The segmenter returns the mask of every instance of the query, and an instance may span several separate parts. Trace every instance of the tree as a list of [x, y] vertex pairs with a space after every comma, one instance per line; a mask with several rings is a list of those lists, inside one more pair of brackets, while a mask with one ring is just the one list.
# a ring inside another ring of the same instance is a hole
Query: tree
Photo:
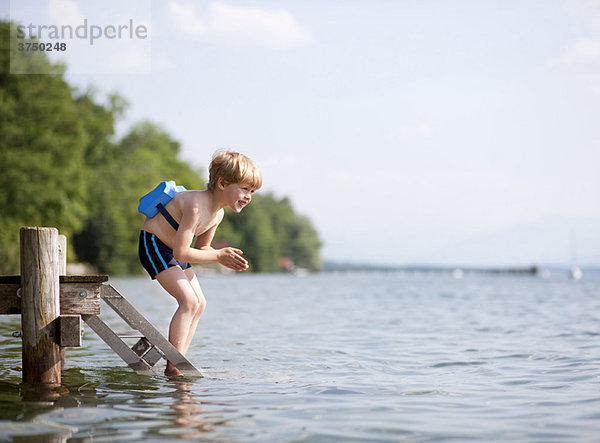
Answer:
[[[0, 163], [3, 169], [0, 181], [0, 272], [15, 272], [19, 266], [18, 241], [19, 227], [24, 225], [55, 226], [68, 236], [80, 229], [87, 212], [86, 196], [88, 187], [85, 170], [81, 167], [90, 138], [80, 115], [80, 108], [72, 90], [63, 77], [64, 68], [58, 65], [51, 65], [44, 53], [38, 52], [27, 54], [16, 52], [10, 60], [10, 25], [6, 22], [0, 22]], [[23, 65], [32, 64], [45, 65], [50, 75], [10, 75], [10, 62]]]

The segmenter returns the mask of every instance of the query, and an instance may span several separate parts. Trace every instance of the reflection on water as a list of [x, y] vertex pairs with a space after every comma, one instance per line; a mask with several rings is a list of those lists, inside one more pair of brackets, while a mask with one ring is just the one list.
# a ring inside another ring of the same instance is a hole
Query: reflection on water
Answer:
[[[600, 432], [600, 382], [597, 358], [600, 347], [600, 289], [599, 280], [550, 280], [527, 277], [444, 278], [403, 277], [384, 275], [318, 275], [299, 279], [292, 276], [254, 276], [207, 278], [203, 283], [209, 304], [188, 357], [206, 374], [202, 379], [169, 379], [161, 375], [143, 377], [134, 373], [90, 331], [86, 331], [83, 348], [68, 349], [62, 387], [50, 390], [31, 389], [20, 384], [21, 342], [10, 335], [21, 327], [17, 317], [0, 317], [0, 439], [19, 441], [99, 441], [140, 440], [279, 441], [398, 440], [423, 441], [457, 439], [540, 441], [592, 441]], [[114, 280], [113, 284], [165, 334], [170, 316], [165, 312], [176, 307], [160, 289], [145, 279]], [[110, 310], [103, 310], [103, 319], [119, 328]]]
[[175, 401], [173, 405], [174, 415], [173, 424], [178, 428], [178, 436], [182, 438], [191, 439], [195, 439], [201, 437], [208, 432], [208, 423], [200, 418], [206, 411], [199, 402], [195, 400], [192, 393], [192, 384], [183, 382], [178, 385], [177, 391], [174, 395]]
[[[63, 373], [63, 387], [52, 391], [51, 402], [42, 388], [28, 388], [20, 384], [3, 382], [0, 387], [3, 410], [0, 425], [0, 439], [33, 436], [49, 438], [53, 441], [65, 441], [70, 438], [91, 438], [95, 440], [142, 439], [150, 436], [173, 437], [195, 440], [206, 439], [213, 431], [212, 426], [227, 422], [228, 406], [223, 403], [216, 404], [200, 397], [205, 391], [187, 380], [140, 376], [127, 369], [100, 369], [86, 372], [72, 367]], [[36, 400], [32, 394], [36, 389], [39, 395]]]

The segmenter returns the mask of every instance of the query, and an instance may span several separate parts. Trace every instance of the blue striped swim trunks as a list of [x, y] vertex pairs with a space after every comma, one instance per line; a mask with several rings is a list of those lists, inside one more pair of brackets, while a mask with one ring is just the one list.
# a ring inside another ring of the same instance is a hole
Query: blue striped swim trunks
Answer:
[[157, 274], [171, 267], [179, 266], [184, 270], [190, 268], [191, 264], [187, 262], [179, 262], [174, 258], [172, 249], [166, 245], [154, 234], [141, 230], [139, 240], [139, 248], [138, 252], [141, 263], [152, 279], [155, 279]]

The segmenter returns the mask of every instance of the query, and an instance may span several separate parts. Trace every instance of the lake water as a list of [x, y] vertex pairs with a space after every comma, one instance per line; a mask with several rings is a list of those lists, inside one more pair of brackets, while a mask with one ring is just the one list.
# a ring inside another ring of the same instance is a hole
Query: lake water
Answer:
[[[180, 380], [136, 375], [87, 327], [82, 348], [69, 348], [62, 388], [50, 398], [21, 386], [20, 340], [9, 335], [20, 328], [18, 316], [0, 317], [0, 438], [18, 441], [90, 441], [99, 442], [152, 440], [267, 441], [560, 441], [599, 441], [600, 433], [600, 278], [585, 278], [577, 282], [560, 277], [545, 279], [532, 277], [467, 275], [460, 280], [444, 275], [322, 274], [305, 276], [251, 274], [200, 278], [209, 303], [187, 357], [203, 371], [205, 378]], [[113, 279], [111, 283], [165, 334], [175, 305], [154, 281], [137, 279]], [[128, 329], [105, 304], [102, 317], [117, 330]]]

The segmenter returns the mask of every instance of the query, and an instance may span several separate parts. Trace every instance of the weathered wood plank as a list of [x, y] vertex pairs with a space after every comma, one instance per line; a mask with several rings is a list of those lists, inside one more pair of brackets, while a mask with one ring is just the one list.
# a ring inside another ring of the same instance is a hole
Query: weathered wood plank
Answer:
[[81, 315], [60, 315], [59, 320], [59, 343], [61, 347], [78, 347], [82, 346], [82, 333], [81, 335], [82, 328]]
[[106, 342], [109, 346], [115, 352], [137, 373], [147, 375], [156, 375], [149, 364], [143, 360], [127, 345], [96, 315], [84, 315], [82, 317], [88, 326]]
[[61, 314], [91, 314], [96, 315], [100, 314], [101, 284], [95, 283], [87, 283], [75, 282], [73, 283], [64, 283], [60, 285], [60, 300]]
[[[101, 284], [97, 283], [85, 283], [76, 282], [72, 283], [60, 283], [60, 315], [75, 314], [91, 314], [96, 315], [100, 314], [100, 300]], [[17, 294], [21, 284], [10, 283], [12, 284], [0, 284], [0, 314], [21, 314], [21, 300]]]
[[163, 354], [143, 336], [132, 348], [132, 350], [145, 361], [151, 366], [154, 366], [163, 356]]
[[67, 239], [65, 235], [58, 235], [58, 258], [59, 272], [59, 276], [66, 275], [67, 273], [66, 269], [67, 259]]
[[121, 331], [117, 332], [117, 334], [120, 338], [125, 339], [142, 338], [146, 337], [140, 332], [135, 330], [132, 330], [128, 331]]
[[20, 281], [18, 283], [0, 284], [0, 314], [21, 314], [21, 300], [17, 294], [17, 291], [21, 288]]
[[141, 337], [136, 343], [132, 348], [132, 349], [137, 355], [141, 357], [149, 350], [152, 345], [145, 337]]
[[144, 354], [142, 358], [145, 361], [151, 366], [154, 366], [162, 357], [163, 359], [163, 354], [154, 346], [152, 346], [149, 351]]
[[[109, 280], [109, 275], [60, 275], [59, 279], [60, 283], [103, 283]], [[21, 279], [20, 275], [4, 275], [0, 277], [0, 285], [5, 284], [20, 284]]]
[[[67, 274], [66, 270], [67, 262], [67, 241], [66, 236], [62, 235], [58, 235], [58, 252], [59, 276]], [[61, 346], [60, 350], [61, 362], [61, 370], [64, 369], [66, 357], [66, 349], [61, 341], [59, 344]], [[61, 322], [59, 326], [59, 338], [62, 342], [63, 330], [62, 332], [63, 323]], [[80, 341], [78, 346], [82, 346]], [[78, 321], [82, 322], [81, 321], [80, 316]], [[65, 335], [69, 332], [65, 331]], [[81, 332], [79, 336], [81, 340]], [[67, 341], [65, 339], [65, 344]]]
[[59, 278], [61, 283], [101, 283], [106, 282], [110, 279], [108, 275], [63, 275]]
[[33, 227], [25, 227], [20, 230], [21, 295], [22, 350], [23, 383], [57, 385], [61, 383], [61, 365], [60, 348], [57, 343], [60, 290], [59, 281], [58, 244], [58, 232], [57, 228]]
[[202, 376], [201, 372], [197, 369], [150, 323], [111, 285], [107, 284], [102, 286], [101, 297], [119, 316], [133, 328], [141, 332], [146, 338], [151, 343], [159, 349], [171, 363], [177, 367], [184, 375], [191, 376]]

